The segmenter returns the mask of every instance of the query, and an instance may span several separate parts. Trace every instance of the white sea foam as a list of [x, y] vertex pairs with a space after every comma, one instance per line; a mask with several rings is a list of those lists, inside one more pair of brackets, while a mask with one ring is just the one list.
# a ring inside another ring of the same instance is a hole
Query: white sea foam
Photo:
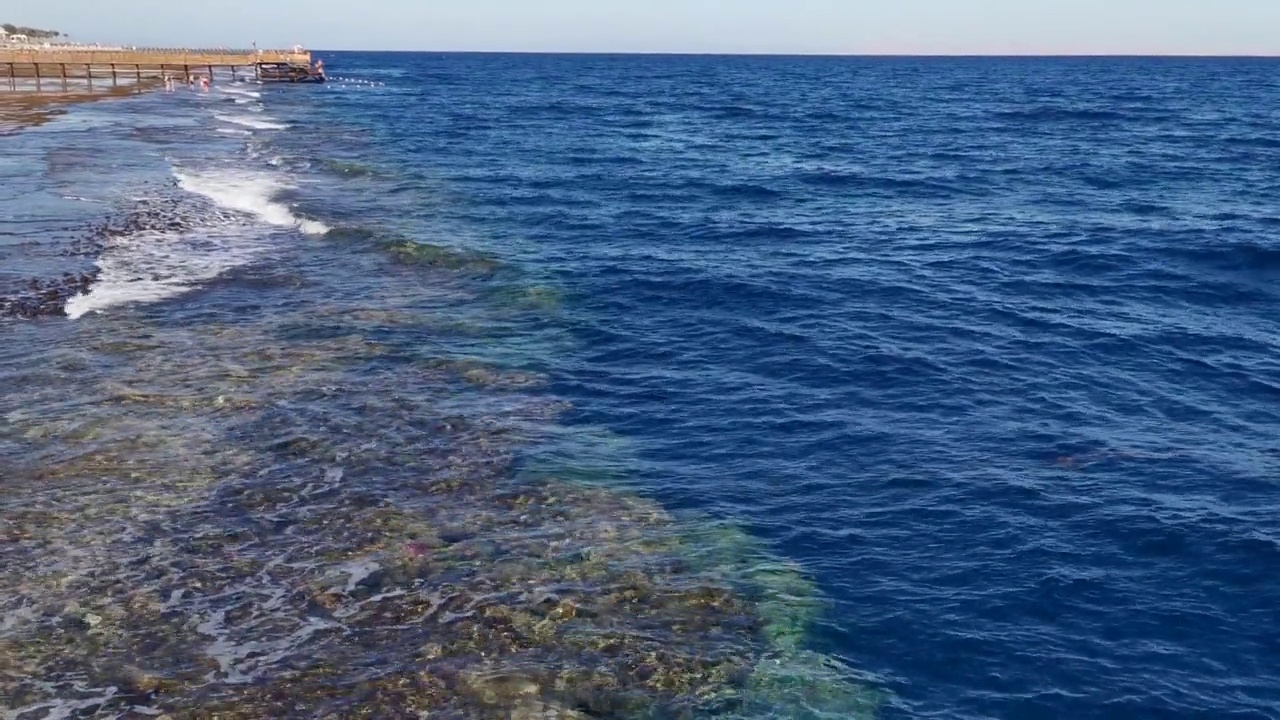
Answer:
[[234, 128], [217, 128], [216, 133], [238, 136], [249, 136], [253, 134], [250, 131]]
[[217, 85], [218, 91], [228, 94], [236, 95], [248, 98], [256, 99], [261, 97], [261, 93], [256, 91], [243, 89], [230, 85]]
[[331, 229], [322, 222], [296, 217], [287, 206], [273, 199], [276, 194], [290, 186], [277, 177], [263, 173], [244, 171], [217, 170], [201, 172], [180, 171], [174, 172], [183, 190], [208, 198], [222, 208], [251, 215], [268, 224], [284, 227], [295, 227], [307, 234], [316, 235], [327, 233]]
[[243, 126], [254, 129], [265, 130], [283, 130], [288, 128], [288, 125], [277, 122], [272, 119], [257, 118], [241, 115], [215, 114], [215, 118], [221, 121]]
[[75, 319], [89, 313], [124, 304], [156, 302], [185, 293], [233, 268], [251, 262], [267, 248], [264, 242], [251, 239], [251, 234], [230, 228], [213, 228], [184, 233], [144, 232], [112, 239], [98, 259], [99, 276], [87, 292], [71, 298], [64, 307], [68, 317]]
[[[273, 199], [276, 194], [289, 186], [280, 179], [262, 172], [222, 170], [174, 171], [181, 189], [211, 201], [217, 208], [204, 207], [187, 216], [182, 230], [168, 231], [149, 230], [110, 239], [97, 261], [98, 276], [87, 292], [69, 299], [64, 309], [71, 319], [124, 304], [156, 302], [189, 292], [233, 269], [251, 263], [270, 251], [280, 237], [262, 231], [261, 223], [297, 229], [307, 234], [322, 234], [330, 229], [321, 222], [296, 217], [287, 206]], [[182, 207], [177, 207], [175, 217], [182, 216]]]

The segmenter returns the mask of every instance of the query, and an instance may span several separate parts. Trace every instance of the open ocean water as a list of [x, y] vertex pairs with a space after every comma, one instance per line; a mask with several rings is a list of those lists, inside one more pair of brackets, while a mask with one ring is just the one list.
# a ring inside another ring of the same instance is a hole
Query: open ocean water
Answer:
[[73, 108], [47, 125], [0, 136], [0, 505], [0, 718], [162, 717], [1272, 719], [1280, 715], [1280, 64], [1264, 59], [920, 59], [541, 56], [325, 53], [328, 86], [266, 87], [219, 78], [212, 93], [156, 93]]

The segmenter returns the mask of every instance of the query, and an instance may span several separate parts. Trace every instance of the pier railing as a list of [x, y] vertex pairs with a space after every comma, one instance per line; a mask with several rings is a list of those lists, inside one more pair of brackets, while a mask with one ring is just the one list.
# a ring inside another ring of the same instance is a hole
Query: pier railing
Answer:
[[313, 67], [311, 53], [304, 50], [235, 50], [223, 48], [115, 48], [69, 46], [27, 47], [0, 47], [0, 88], [13, 91], [33, 89], [39, 91], [46, 88], [68, 90], [75, 84], [81, 84], [89, 90], [104, 89], [108, 80], [112, 88], [125, 84], [141, 87], [146, 80], [169, 78], [183, 79], [206, 74], [212, 80], [216, 70], [230, 70], [233, 79], [240, 68], [265, 81], [300, 82], [323, 81], [324, 77], [319, 67]]

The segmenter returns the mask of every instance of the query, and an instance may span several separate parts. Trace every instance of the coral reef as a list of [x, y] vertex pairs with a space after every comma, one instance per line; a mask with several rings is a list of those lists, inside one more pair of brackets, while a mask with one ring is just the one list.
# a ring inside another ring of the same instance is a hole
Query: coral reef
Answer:
[[[811, 580], [731, 524], [674, 516], [652, 500], [622, 490], [612, 457], [627, 445], [616, 436], [560, 426], [565, 404], [542, 392], [544, 376], [500, 361], [417, 347], [440, 316], [406, 307], [378, 311], [338, 304], [265, 321], [161, 327], [134, 317], [76, 327], [76, 348], [51, 353], [43, 365], [7, 374], [16, 389], [0, 398], [0, 448], [10, 458], [0, 492], [0, 692], [14, 718], [146, 716], [176, 718], [474, 718], [479, 719], [871, 717], [878, 699], [836, 662], [811, 650], [805, 638], [824, 605]], [[414, 247], [409, 258], [451, 269], [472, 270], [472, 263]], [[412, 342], [385, 339], [386, 327], [414, 329]], [[528, 292], [536, 308], [555, 293]], [[533, 448], [559, 448], [524, 462]]]

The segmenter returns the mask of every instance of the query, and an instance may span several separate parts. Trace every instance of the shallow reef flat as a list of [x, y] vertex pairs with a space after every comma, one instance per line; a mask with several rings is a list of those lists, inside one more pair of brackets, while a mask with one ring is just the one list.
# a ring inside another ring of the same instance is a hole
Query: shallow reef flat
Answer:
[[330, 330], [316, 338], [304, 316], [277, 316], [269, 323], [163, 327], [126, 317], [77, 329], [76, 346], [45, 366], [13, 374], [27, 380], [0, 405], [0, 437], [20, 460], [6, 473], [0, 534], [0, 688], [14, 720], [69, 716], [204, 718], [317, 717], [543, 718], [868, 717], [879, 700], [836, 663], [806, 649], [804, 634], [823, 606], [812, 583], [795, 568], [773, 560], [740, 529], [671, 517], [661, 506], [573, 467], [543, 463], [536, 474], [518, 472], [517, 459], [535, 444], [573, 431], [557, 425], [565, 405], [544, 392], [546, 379], [533, 370], [372, 340], [385, 326], [435, 328], [430, 313], [333, 306], [321, 313]]

